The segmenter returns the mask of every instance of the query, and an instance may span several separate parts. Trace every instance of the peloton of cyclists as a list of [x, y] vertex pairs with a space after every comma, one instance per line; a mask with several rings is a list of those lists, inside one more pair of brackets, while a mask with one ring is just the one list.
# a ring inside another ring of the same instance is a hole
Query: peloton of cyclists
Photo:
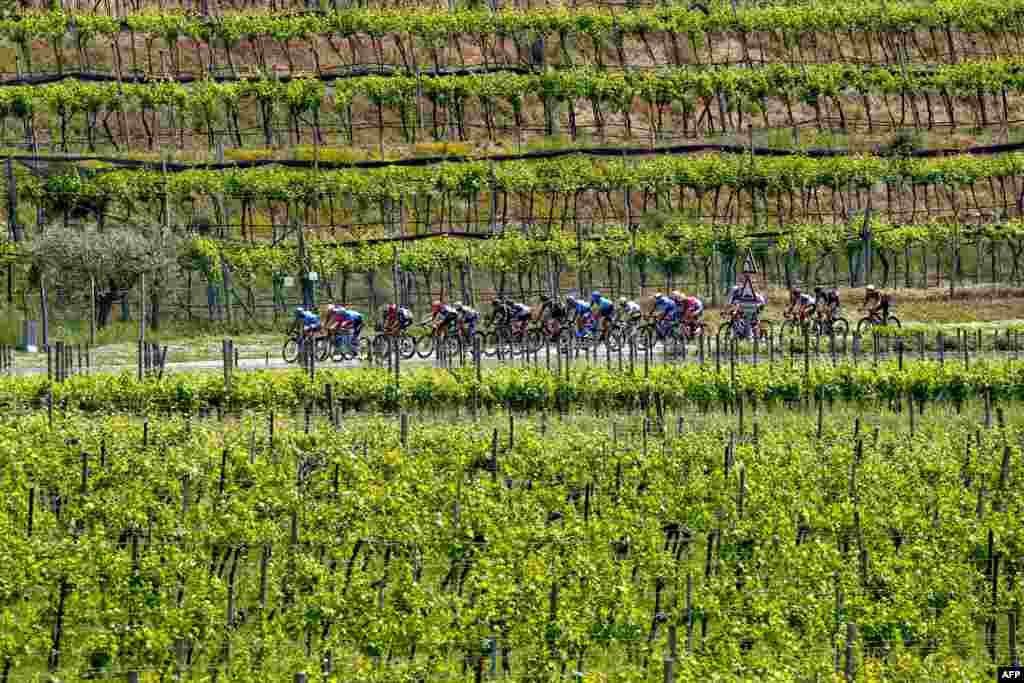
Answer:
[[[588, 300], [567, 296], [564, 301], [542, 294], [537, 308], [500, 296], [492, 302], [494, 324], [511, 324], [513, 334], [522, 335], [529, 321], [535, 318], [540, 321], [549, 337], [564, 325], [574, 323], [579, 334], [600, 322], [600, 334], [604, 338], [617, 319], [628, 325], [637, 325], [645, 316], [645, 308], [624, 296], [614, 300], [594, 290]], [[334, 336], [337, 345], [341, 345], [341, 330], [350, 331], [352, 348], [357, 349], [364, 322], [363, 314], [346, 306], [330, 304], [323, 320], [314, 312], [298, 306], [295, 310], [295, 321], [305, 335], [323, 333]], [[667, 294], [655, 293], [649, 317], [660, 323], [691, 325], [698, 325], [706, 307], [699, 297], [675, 290]], [[814, 315], [834, 321], [840, 313], [840, 299], [836, 289], [818, 285], [810, 292], [803, 292], [799, 286], [791, 288], [786, 313], [803, 321]], [[449, 304], [437, 299], [431, 303], [431, 315], [420, 324], [430, 323], [435, 336], [456, 326], [467, 339], [472, 338], [481, 322], [480, 312], [460, 302]], [[751, 300], [743, 299], [741, 286], [730, 287], [726, 303], [734, 317], [744, 311], [753, 323], [767, 303], [760, 293]], [[382, 332], [391, 335], [401, 334], [415, 322], [412, 311], [394, 304], [385, 307]], [[865, 289], [863, 309], [878, 321], [888, 320], [891, 297], [869, 284]]]

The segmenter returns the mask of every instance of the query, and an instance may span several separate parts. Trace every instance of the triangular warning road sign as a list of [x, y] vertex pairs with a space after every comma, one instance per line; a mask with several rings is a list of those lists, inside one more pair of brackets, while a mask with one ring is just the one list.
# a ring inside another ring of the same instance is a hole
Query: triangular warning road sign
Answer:
[[741, 290], [738, 294], [737, 298], [741, 300], [746, 300], [751, 301], [756, 300], [756, 294], [754, 291], [750, 278], [744, 278]]
[[754, 258], [751, 250], [748, 249], [745, 256], [743, 265], [742, 272], [746, 274], [755, 274], [758, 272]]

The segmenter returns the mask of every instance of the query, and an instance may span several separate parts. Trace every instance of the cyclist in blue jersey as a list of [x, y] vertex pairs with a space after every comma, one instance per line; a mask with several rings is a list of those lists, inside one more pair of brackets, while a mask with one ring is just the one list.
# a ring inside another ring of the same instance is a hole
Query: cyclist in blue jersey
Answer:
[[677, 317], [678, 309], [678, 305], [669, 297], [658, 293], [655, 298], [655, 315], [660, 314], [659, 320], [664, 321], [669, 321], [673, 320]]
[[571, 321], [576, 323], [577, 331], [578, 336], [581, 335], [585, 327], [590, 323], [592, 314], [591, 306], [587, 302], [579, 300], [572, 296], [568, 296], [566, 301], [567, 307], [567, 311]]
[[610, 325], [613, 322], [615, 313], [615, 305], [607, 298], [603, 296], [597, 290], [591, 293], [591, 304], [596, 309], [597, 319], [601, 324], [601, 331], [602, 337], [607, 335]]
[[[350, 347], [353, 352], [357, 352], [359, 348], [360, 335], [364, 324], [364, 320], [362, 314], [354, 309], [342, 308], [340, 312], [337, 314], [340, 320], [340, 327], [351, 331]], [[335, 345], [340, 349], [341, 339], [339, 336]]]
[[320, 316], [301, 307], [295, 308], [295, 318], [296, 322], [300, 323], [302, 327], [302, 334], [305, 335], [314, 331], [320, 327]]

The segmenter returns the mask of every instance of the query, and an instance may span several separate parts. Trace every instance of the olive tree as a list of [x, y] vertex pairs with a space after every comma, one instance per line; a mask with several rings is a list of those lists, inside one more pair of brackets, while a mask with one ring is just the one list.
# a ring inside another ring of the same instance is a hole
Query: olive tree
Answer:
[[166, 233], [160, 234], [157, 227], [136, 226], [98, 227], [92, 224], [65, 226], [58, 223], [50, 225], [26, 242], [25, 249], [32, 262], [33, 269], [46, 278], [58, 278], [69, 291], [82, 293], [88, 298], [92, 287], [96, 287], [95, 323], [101, 328], [109, 322], [112, 309], [115, 304], [123, 301], [144, 274], [154, 277], [152, 289], [153, 327], [158, 326], [159, 297], [160, 289], [155, 283], [160, 273], [176, 263], [180, 240]]

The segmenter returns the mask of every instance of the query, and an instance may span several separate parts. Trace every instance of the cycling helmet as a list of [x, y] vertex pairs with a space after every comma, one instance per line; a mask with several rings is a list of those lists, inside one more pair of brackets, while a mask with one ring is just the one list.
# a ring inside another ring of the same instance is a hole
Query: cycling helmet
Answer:
[[431, 309], [433, 313], [435, 313], [439, 312], [442, 306], [441, 302], [439, 301], [434, 301], [433, 303], [432, 301]]
[[456, 302], [454, 305], [454, 309], [459, 312], [463, 311], [463, 306], [462, 302]]
[[684, 298], [684, 295], [678, 290], [673, 290], [670, 295], [671, 297], [676, 299], [680, 299]]
[[619, 305], [624, 307], [627, 303], [627, 299], [624, 297], [620, 297], [619, 302], [618, 300]]
[[794, 286], [792, 290], [792, 294], [795, 295], [799, 295], [802, 293], [800, 287]]
[[569, 294], [566, 298], [566, 303], [569, 305], [574, 305], [576, 304], [576, 300], [574, 296], [570, 295]]
[[540, 296], [540, 300], [541, 302], [546, 303], [550, 301], [551, 297], [545, 294]]
[[601, 299], [601, 295], [599, 291], [593, 291], [591, 294], [591, 302], [596, 303]]
[[296, 307], [295, 312], [297, 316], [302, 316], [305, 312], [305, 310], [301, 307]]
[[820, 294], [823, 293], [823, 288], [819, 285], [820, 286], [815, 286], [814, 291], [816, 294]]
[[871, 291], [875, 291], [876, 287], [872, 284], [870, 284], [866, 286], [866, 290], [870, 292]]

